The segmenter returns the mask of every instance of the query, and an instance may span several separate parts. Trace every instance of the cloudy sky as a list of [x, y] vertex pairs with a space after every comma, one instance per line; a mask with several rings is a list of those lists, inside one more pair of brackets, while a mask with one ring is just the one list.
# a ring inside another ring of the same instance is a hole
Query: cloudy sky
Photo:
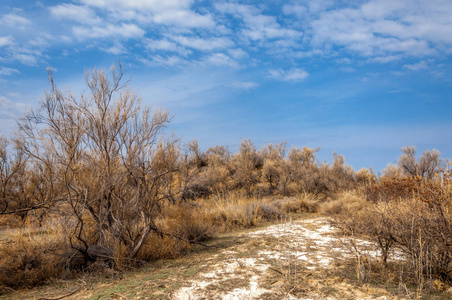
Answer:
[[15, 127], [15, 120], [31, 107], [38, 105], [48, 86], [46, 68], [52, 67], [58, 85], [79, 94], [87, 90], [83, 81], [83, 70], [95, 67], [107, 68], [119, 60], [126, 66], [131, 87], [136, 90], [146, 104], [167, 108], [174, 117], [171, 128], [186, 141], [197, 138], [203, 149], [221, 144], [235, 151], [243, 138], [251, 138], [258, 147], [287, 140], [288, 145], [322, 147], [318, 158], [330, 161], [334, 151], [345, 155], [346, 161], [356, 169], [371, 166], [380, 171], [389, 163], [396, 163], [402, 146], [415, 145], [419, 152], [434, 148], [439, 149], [444, 157], [452, 158], [452, 0], [376, 0], [372, 1], [298, 0], [249, 1], [141, 0], [86, 0], [58, 1], [2, 0], [0, 4], [0, 134], [9, 136]]

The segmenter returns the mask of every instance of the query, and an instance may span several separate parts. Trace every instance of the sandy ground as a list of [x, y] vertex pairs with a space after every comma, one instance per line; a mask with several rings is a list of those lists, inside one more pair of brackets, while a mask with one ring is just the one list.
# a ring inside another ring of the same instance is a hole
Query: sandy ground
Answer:
[[[56, 299], [64, 295], [64, 299], [256, 299], [398, 299], [384, 288], [365, 283], [367, 274], [366, 261], [376, 260], [379, 254], [373, 243], [355, 238], [341, 236], [337, 230], [330, 226], [327, 218], [307, 216], [309, 218], [293, 220], [287, 219], [281, 220], [275, 225], [226, 234], [212, 241], [213, 248], [202, 248], [178, 259], [158, 261], [140, 269], [109, 277], [89, 277], [66, 281], [62, 280], [54, 284], [25, 291], [18, 291], [2, 297], [0, 299]], [[402, 259], [401, 255], [396, 253], [392, 257]], [[355, 280], [358, 276], [362, 277], [362, 281]]]
[[[305, 278], [314, 274], [318, 274], [335, 266], [345, 259], [356, 258], [369, 259], [374, 258], [378, 255], [373, 244], [363, 240], [340, 237], [335, 229], [329, 225], [325, 218], [292, 221], [288, 219], [282, 220], [278, 224], [246, 234], [260, 246], [248, 252], [240, 247], [235, 247], [225, 250], [219, 253], [227, 258], [208, 266], [187, 286], [181, 288], [173, 294], [173, 299], [282, 299], [342, 299], [342, 297], [350, 297], [354, 299], [387, 299], [386, 295], [372, 295], [356, 290], [348, 283], [339, 285], [344, 288], [343, 292], [339, 290], [329, 296], [324, 293], [310, 292], [308, 288], [300, 291], [300, 287], [309, 286]], [[365, 265], [362, 272], [365, 277]]]

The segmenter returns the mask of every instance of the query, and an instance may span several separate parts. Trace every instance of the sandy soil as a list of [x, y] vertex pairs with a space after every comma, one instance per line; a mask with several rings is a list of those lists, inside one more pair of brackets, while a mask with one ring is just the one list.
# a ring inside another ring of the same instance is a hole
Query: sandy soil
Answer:
[[[382, 287], [365, 283], [367, 274], [366, 261], [376, 260], [379, 253], [371, 242], [354, 238], [341, 236], [336, 229], [330, 226], [326, 217], [309, 217], [292, 221], [290, 219], [280, 220], [276, 225], [241, 231], [223, 235], [211, 242], [214, 247], [207, 249], [199, 249], [183, 257], [172, 260], [162, 260], [135, 271], [104, 277], [89, 277], [67, 281], [60, 281], [55, 284], [26, 291], [18, 291], [5, 296], [0, 299], [54, 299], [62, 296], [66, 299], [239, 299], [398, 299]], [[401, 255], [397, 254], [395, 259], [402, 259]], [[361, 281], [356, 280], [357, 276], [362, 276]]]
[[[330, 226], [325, 218], [315, 219], [292, 221], [287, 219], [281, 221], [277, 224], [260, 230], [250, 232], [246, 234], [259, 246], [247, 252], [243, 245], [223, 250], [221, 254], [227, 258], [205, 267], [204, 271], [199, 273], [197, 277], [190, 281], [190, 285], [181, 288], [173, 294], [173, 299], [279, 299], [283, 298], [292, 299], [341, 299], [345, 297], [368, 299], [387, 299], [384, 291], [373, 291], [374, 295], [359, 290], [346, 283], [341, 284], [329, 293], [311, 291], [308, 277], [314, 274], [319, 275], [325, 270], [333, 268], [342, 261], [355, 257], [375, 258], [378, 254], [373, 244], [356, 238], [352, 244], [350, 238], [340, 237], [335, 229]], [[323, 285], [328, 288], [328, 283]]]

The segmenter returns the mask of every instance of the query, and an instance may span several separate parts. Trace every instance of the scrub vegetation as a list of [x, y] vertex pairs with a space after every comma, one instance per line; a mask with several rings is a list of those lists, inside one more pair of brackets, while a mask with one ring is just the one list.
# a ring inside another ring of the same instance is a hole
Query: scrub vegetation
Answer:
[[[85, 77], [88, 93], [78, 97], [57, 87], [49, 69], [50, 89], [44, 96], [40, 107], [30, 112], [19, 121], [17, 134], [11, 138], [0, 137], [0, 292], [6, 293], [12, 289], [28, 288], [63, 278], [73, 278], [88, 272], [110, 274], [163, 258], [174, 258], [189, 253], [193, 247], [210, 247], [206, 243], [219, 234], [275, 221], [291, 212], [321, 213], [342, 233], [374, 241], [379, 250], [380, 262], [373, 262], [374, 275], [365, 272], [355, 279], [364, 282], [381, 272], [404, 273], [393, 281], [413, 286], [417, 296], [446, 288], [452, 278], [452, 187], [448, 164], [436, 150], [427, 151], [417, 160], [415, 147], [404, 147], [398, 165], [390, 165], [378, 176], [370, 169], [355, 171], [347, 165], [342, 155], [334, 154], [332, 163], [318, 161], [315, 156], [319, 149], [287, 147], [286, 143], [272, 144], [257, 150], [251, 140], [243, 140], [238, 151], [232, 154], [226, 146], [215, 146], [202, 152], [196, 140], [185, 143], [166, 130], [171, 118], [167, 111], [142, 106], [139, 97], [127, 87], [122, 68], [119, 64], [108, 72], [96, 69], [86, 72]], [[370, 266], [357, 248], [357, 265], [360, 270]], [[394, 253], [404, 258], [404, 264], [393, 264]]]

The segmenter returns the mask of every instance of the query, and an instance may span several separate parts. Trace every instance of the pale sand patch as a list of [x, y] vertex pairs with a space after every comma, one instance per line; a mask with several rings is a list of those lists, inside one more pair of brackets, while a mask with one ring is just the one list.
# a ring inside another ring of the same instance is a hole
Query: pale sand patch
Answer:
[[[199, 274], [199, 279], [191, 282], [191, 286], [182, 288], [174, 295], [174, 299], [203, 299], [211, 297], [206, 288], [210, 285], [222, 285], [226, 280], [239, 279], [243, 286], [226, 290], [215, 290], [215, 299], [259, 299], [264, 293], [274, 293], [274, 292], [258, 285], [262, 275], [273, 265], [284, 271], [289, 268], [297, 267], [312, 270], [329, 268], [337, 259], [354, 257], [357, 253], [352, 246], [351, 239], [360, 254], [376, 257], [380, 255], [374, 243], [360, 239], [350, 238], [341, 238], [337, 236], [337, 230], [329, 225], [327, 218], [316, 218], [318, 219], [302, 220], [282, 223], [248, 233], [251, 238], [267, 238], [272, 237], [278, 240], [277, 245], [270, 249], [265, 249], [265, 242], [262, 250], [257, 251], [254, 257], [240, 258], [237, 251], [230, 249], [221, 252], [227, 255], [227, 259], [217, 264], [210, 266], [206, 272]], [[394, 259], [403, 259], [403, 255], [398, 252]], [[299, 299], [289, 294], [283, 299]]]

